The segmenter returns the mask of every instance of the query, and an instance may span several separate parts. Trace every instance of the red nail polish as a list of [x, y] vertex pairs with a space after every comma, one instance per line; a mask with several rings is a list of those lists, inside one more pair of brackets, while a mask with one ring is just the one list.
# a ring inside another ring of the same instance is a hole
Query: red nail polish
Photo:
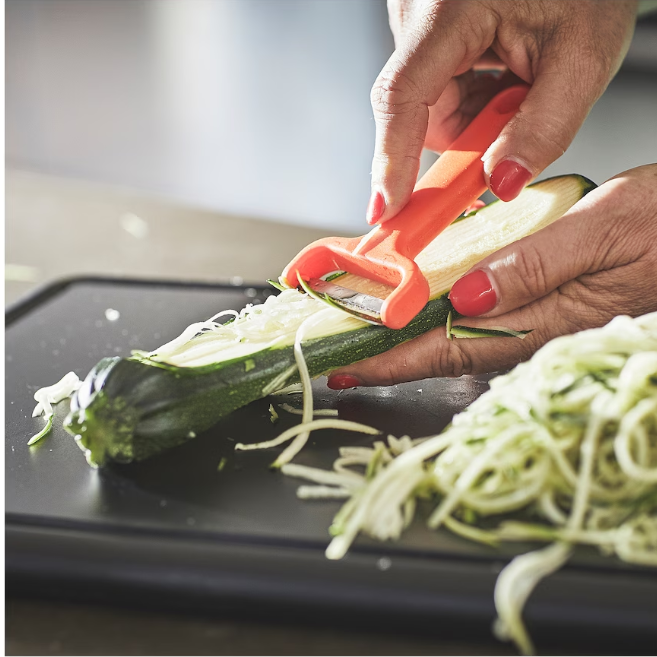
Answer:
[[372, 225], [378, 222], [385, 210], [385, 201], [383, 196], [380, 191], [373, 191], [367, 208], [366, 219], [368, 224]]
[[517, 197], [524, 187], [530, 180], [532, 176], [530, 172], [524, 167], [511, 159], [507, 159], [500, 162], [493, 171], [490, 177], [490, 184], [491, 190], [497, 197], [503, 201], [510, 201]]
[[497, 302], [497, 298], [496, 293], [487, 274], [481, 270], [477, 270], [467, 275], [460, 279], [454, 284], [450, 293], [449, 298], [456, 311], [461, 314], [467, 316], [478, 316], [488, 312], [494, 308]]
[[357, 387], [361, 384], [360, 380], [353, 376], [344, 374], [337, 374], [329, 377], [327, 385], [330, 389], [337, 390], [341, 390], [349, 388]]

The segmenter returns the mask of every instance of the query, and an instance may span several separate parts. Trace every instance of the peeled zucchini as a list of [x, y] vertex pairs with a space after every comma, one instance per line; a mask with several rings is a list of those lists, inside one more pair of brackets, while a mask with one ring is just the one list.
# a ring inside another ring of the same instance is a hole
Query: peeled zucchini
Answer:
[[[400, 331], [371, 325], [297, 291], [288, 290], [264, 304], [244, 311], [223, 326], [206, 322], [191, 326], [181, 337], [149, 354], [136, 353], [130, 358], [105, 358], [91, 371], [73, 398], [65, 427], [74, 436], [92, 465], [101, 465], [108, 460], [123, 462], [142, 460], [189, 440], [234, 410], [299, 380], [292, 349], [297, 330], [303, 322], [315, 316], [318, 320], [304, 332], [303, 352], [312, 377], [378, 354], [444, 324], [453, 308], [447, 297], [451, 285], [470, 268], [491, 253], [557, 220], [596, 185], [582, 176], [572, 175], [545, 180], [527, 188], [509, 204], [497, 201], [451, 225], [416, 258], [431, 287], [431, 300], [414, 320]], [[379, 285], [345, 274], [339, 284], [381, 297], [388, 291]]]

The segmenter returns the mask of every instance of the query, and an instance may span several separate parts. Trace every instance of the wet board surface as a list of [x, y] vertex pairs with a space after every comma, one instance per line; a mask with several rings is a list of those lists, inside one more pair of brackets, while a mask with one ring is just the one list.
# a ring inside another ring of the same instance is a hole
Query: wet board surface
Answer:
[[[9, 590], [44, 595], [202, 609], [226, 608], [251, 614], [289, 611], [347, 622], [356, 612], [360, 621], [393, 617], [397, 629], [440, 630], [445, 624], [487, 634], [494, 615], [493, 589], [497, 574], [513, 555], [535, 546], [519, 545], [495, 549], [469, 542], [446, 531], [431, 532], [424, 527], [425, 509], [399, 542], [383, 544], [361, 537], [344, 561], [328, 562], [323, 555], [338, 502], [297, 500], [295, 492], [300, 482], [267, 469], [280, 449], [234, 453], [235, 443], [270, 439], [300, 419], [280, 409], [280, 422], [271, 425], [267, 399], [248, 405], [185, 445], [141, 463], [91, 470], [72, 437], [61, 427], [68, 403], [58, 405], [53, 433], [31, 449], [25, 444], [43, 425], [43, 418], [31, 418], [34, 391], [73, 370], [82, 378], [103, 355], [128, 355], [133, 348], [152, 349], [179, 334], [187, 325], [228, 309], [263, 300], [268, 291], [258, 288], [94, 279], [80, 279], [57, 284], [8, 312], [6, 336], [6, 467], [7, 573]], [[631, 636], [638, 652], [657, 641], [657, 571], [630, 566], [582, 548], [566, 568], [540, 585], [526, 608], [529, 627], [545, 638]], [[386, 388], [333, 392], [322, 378], [314, 383], [317, 407], [338, 409], [340, 418], [367, 423], [393, 435], [417, 437], [435, 434], [484, 390], [490, 377], [428, 380]], [[336, 431], [317, 431], [296, 462], [329, 469], [341, 445], [370, 445], [372, 437]], [[300, 395], [283, 399], [300, 408]]]

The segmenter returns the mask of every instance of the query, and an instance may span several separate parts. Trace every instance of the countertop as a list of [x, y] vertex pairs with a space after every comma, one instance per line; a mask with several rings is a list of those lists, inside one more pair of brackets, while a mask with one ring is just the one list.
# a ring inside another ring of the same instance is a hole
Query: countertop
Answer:
[[115, 276], [222, 282], [240, 279], [245, 283], [259, 283], [278, 274], [295, 254], [310, 242], [326, 235], [324, 231], [313, 228], [229, 215], [192, 207], [135, 190], [14, 169], [9, 169], [6, 174], [6, 303], [11, 303], [38, 285], [64, 277], [93, 274]]
[[[6, 171], [6, 260], [7, 264], [6, 303], [11, 303], [34, 288], [58, 278], [85, 274], [212, 281], [222, 282], [237, 277], [255, 284], [278, 274], [293, 255], [309, 242], [325, 235], [323, 231], [250, 218], [230, 216], [190, 207], [131, 190], [17, 170]], [[449, 654], [515, 654], [510, 647], [490, 642], [480, 644], [457, 637], [403, 636], [387, 630], [378, 632], [321, 625], [300, 625], [291, 618], [285, 623], [227, 617], [184, 615], [144, 609], [129, 609], [11, 598], [7, 600], [6, 627], [6, 655], [152, 655], [175, 654], [277, 655], [374, 654], [436, 655]]]

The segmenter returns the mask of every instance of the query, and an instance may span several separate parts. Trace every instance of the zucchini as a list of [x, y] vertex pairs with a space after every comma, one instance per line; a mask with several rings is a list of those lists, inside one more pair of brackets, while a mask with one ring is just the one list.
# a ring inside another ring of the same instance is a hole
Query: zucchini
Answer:
[[[96, 467], [109, 460], [127, 462], [143, 460], [193, 438], [236, 409], [299, 380], [293, 350], [296, 331], [302, 322], [328, 306], [302, 293], [288, 289], [262, 306], [244, 310], [222, 326], [209, 322], [191, 325], [179, 338], [149, 354], [137, 351], [129, 358], [104, 358], [89, 374], [73, 398], [65, 426], [85, 452], [88, 462]], [[555, 221], [596, 185], [580, 175], [551, 178], [528, 187], [512, 203], [495, 202], [446, 228], [416, 259], [431, 286], [431, 299], [422, 311], [405, 329], [397, 330], [372, 325], [337, 310], [307, 333], [302, 349], [312, 378], [337, 368], [379, 354], [444, 324], [453, 309], [447, 295], [452, 284], [477, 262], [498, 249]], [[339, 284], [371, 294], [386, 295], [387, 288], [344, 273]], [[277, 317], [266, 314], [277, 311]]]

